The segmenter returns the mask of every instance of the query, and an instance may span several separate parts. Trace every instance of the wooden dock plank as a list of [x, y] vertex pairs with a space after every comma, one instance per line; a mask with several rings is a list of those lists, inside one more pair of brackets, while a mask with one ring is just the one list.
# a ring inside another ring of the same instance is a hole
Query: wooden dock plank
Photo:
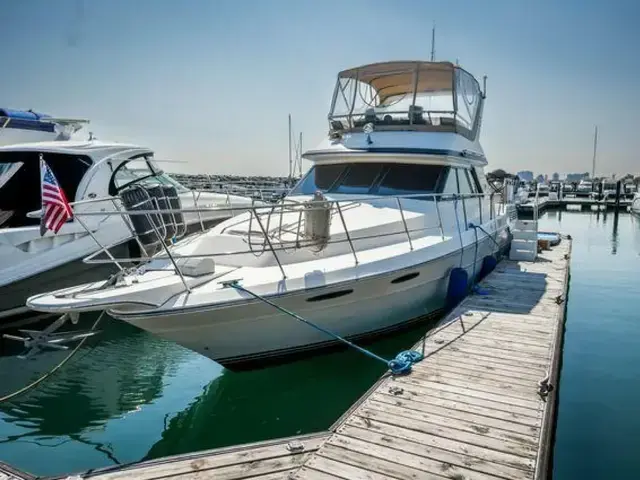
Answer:
[[[303, 465], [312, 452], [316, 451], [330, 436], [329, 432], [322, 434], [308, 435], [208, 451], [160, 459], [128, 466], [105, 469], [101, 471], [94, 471], [84, 474], [82, 478], [92, 478], [96, 480], [150, 480], [170, 478], [192, 479], [213, 478], [224, 480], [231, 480], [247, 478], [255, 478], [261, 480], [271, 480], [279, 478], [286, 478], [287, 474]], [[303, 447], [302, 449], [289, 449], [288, 446]]]
[[445, 319], [413, 347], [426, 357], [406, 376], [384, 376], [336, 425], [334, 435], [314, 453], [294, 477], [299, 480], [314, 479], [313, 472], [321, 472], [345, 479], [357, 478], [376, 480], [380, 478], [539, 479], [546, 477], [550, 434], [552, 430], [555, 390], [547, 397], [539, 394], [539, 382], [548, 376], [555, 383], [567, 289], [571, 241], [564, 237], [560, 245], [542, 253], [534, 263], [504, 261], [480, 285], [480, 294], [470, 296]]

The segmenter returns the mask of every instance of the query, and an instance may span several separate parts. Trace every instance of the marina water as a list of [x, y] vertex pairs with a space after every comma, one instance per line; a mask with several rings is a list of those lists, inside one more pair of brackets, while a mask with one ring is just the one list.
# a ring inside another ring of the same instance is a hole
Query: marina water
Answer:
[[[229, 372], [210, 360], [120, 322], [106, 321], [100, 325], [101, 334], [89, 340], [58, 372], [27, 393], [0, 404], [0, 460], [37, 475], [53, 475], [181, 453], [327, 429], [383, 372], [383, 366], [356, 352], [342, 350], [256, 371]], [[553, 469], [555, 478], [619, 478], [633, 476], [640, 466], [636, 453], [640, 447], [640, 416], [635, 414], [640, 404], [640, 365], [638, 299], [640, 292], [640, 220], [622, 213], [616, 221], [612, 213], [551, 212], [541, 218], [541, 229], [571, 234], [574, 239]], [[25, 361], [8, 354], [12, 346], [4, 345], [4, 356], [0, 356], [0, 398], [32, 382], [59, 363], [68, 352], [48, 352]], [[414, 343], [428, 326], [423, 325], [409, 331], [379, 340], [369, 346], [377, 353], [389, 357]], [[95, 318], [83, 318], [89, 325]]]

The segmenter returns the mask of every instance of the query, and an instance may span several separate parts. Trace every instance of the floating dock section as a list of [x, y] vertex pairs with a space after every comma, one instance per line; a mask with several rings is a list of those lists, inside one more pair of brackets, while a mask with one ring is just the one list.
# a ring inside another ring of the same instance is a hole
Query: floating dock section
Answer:
[[535, 262], [503, 261], [480, 285], [481, 294], [471, 295], [414, 348], [424, 352], [426, 358], [414, 366], [410, 375], [398, 377], [385, 376], [335, 426], [334, 433], [291, 479], [366, 479], [371, 480], [432, 478], [467, 479], [543, 479], [548, 474], [555, 420], [555, 407], [561, 346], [563, 337], [571, 242], [564, 237], [560, 245], [540, 254]]
[[[568, 287], [571, 240], [564, 236], [559, 245], [540, 253], [534, 263], [503, 260], [479, 286], [477, 292], [468, 297], [413, 348], [424, 353], [425, 358], [406, 376], [385, 375], [327, 432], [172, 457], [136, 464], [92, 471], [68, 478], [92, 478], [97, 480], [164, 479], [345, 480], [432, 479], [478, 480], [501, 479], [534, 480], [545, 479], [549, 473], [555, 423], [557, 389]], [[0, 468], [0, 480], [12, 479], [10, 471], [4, 478]]]

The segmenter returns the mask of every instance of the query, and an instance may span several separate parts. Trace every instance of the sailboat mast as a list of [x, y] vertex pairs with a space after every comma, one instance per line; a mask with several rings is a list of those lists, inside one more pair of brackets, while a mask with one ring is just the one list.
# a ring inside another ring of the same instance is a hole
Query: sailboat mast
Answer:
[[435, 22], [432, 29], [432, 39], [431, 58], [431, 62], [434, 62], [435, 60]]
[[592, 168], [591, 178], [592, 182], [595, 177], [596, 162], [597, 152], [598, 130], [598, 126], [595, 126], [594, 137], [593, 149]]
[[289, 179], [293, 178], [292, 177], [293, 172], [292, 167], [292, 147], [291, 140], [292, 142], [291, 136], [292, 138], [291, 127], [291, 114], [289, 114], [288, 117], [288, 144], [289, 166]]
[[304, 133], [300, 132], [299, 137], [299, 142], [298, 146], [299, 150], [299, 175], [301, 178], [302, 174], [302, 154], [303, 150], [302, 148], [303, 134]]

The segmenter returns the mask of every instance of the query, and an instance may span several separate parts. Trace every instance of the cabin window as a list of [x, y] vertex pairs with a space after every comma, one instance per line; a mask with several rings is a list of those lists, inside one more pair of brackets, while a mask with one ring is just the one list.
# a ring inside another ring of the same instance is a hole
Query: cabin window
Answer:
[[[40, 175], [39, 152], [29, 151], [25, 152], [0, 152], [0, 228], [6, 228], [39, 225], [39, 218], [28, 218], [27, 213], [41, 209], [41, 196]], [[92, 163], [90, 157], [55, 153], [44, 153], [44, 159], [50, 167], [69, 202], [75, 201], [79, 184]]]
[[351, 194], [365, 194], [369, 193], [372, 187], [382, 172], [384, 165], [380, 163], [357, 163], [349, 166], [345, 176], [330, 190], [332, 193]]
[[423, 194], [434, 193], [445, 167], [440, 165], [402, 164], [390, 164], [384, 176], [381, 181], [376, 193], [380, 195], [394, 195]]
[[322, 165], [315, 165], [289, 195], [309, 195], [318, 190], [331, 193], [363, 195], [367, 194], [391, 196], [435, 193], [446, 170], [446, 166], [436, 165], [367, 162], [361, 163]]
[[461, 195], [467, 195], [473, 193], [466, 170], [458, 168], [456, 169], [458, 177], [459, 191]]
[[449, 168], [447, 174], [446, 180], [443, 187], [442, 192], [444, 194], [450, 195], [459, 193], [459, 191], [456, 173], [456, 169], [452, 168]]
[[305, 176], [292, 191], [290, 195], [311, 195], [318, 191], [327, 192], [337, 181], [346, 169], [347, 164], [329, 164], [327, 165], [315, 165]]
[[475, 169], [471, 169], [469, 172], [472, 184], [473, 185], [475, 186], [475, 191], [478, 193], [483, 193], [483, 191], [480, 184], [477, 173]]

